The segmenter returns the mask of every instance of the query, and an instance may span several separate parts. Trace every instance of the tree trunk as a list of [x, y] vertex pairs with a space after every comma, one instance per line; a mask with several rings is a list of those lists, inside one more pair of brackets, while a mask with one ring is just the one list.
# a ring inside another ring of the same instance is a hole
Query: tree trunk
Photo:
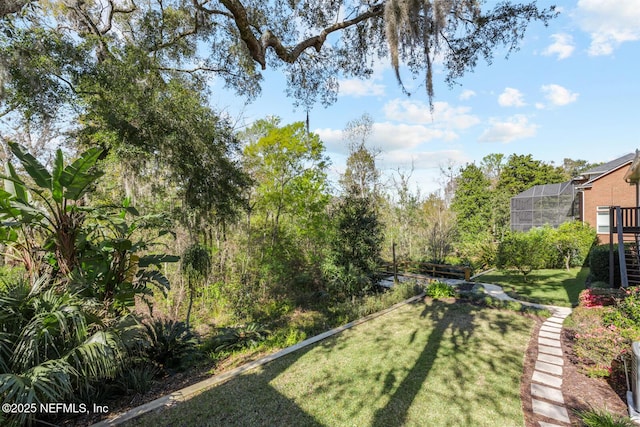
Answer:
[[191, 279], [188, 280], [189, 296], [189, 302], [186, 317], [186, 328], [188, 332], [190, 328], [190, 316], [193, 304], [194, 294], [194, 286], [191, 280]]

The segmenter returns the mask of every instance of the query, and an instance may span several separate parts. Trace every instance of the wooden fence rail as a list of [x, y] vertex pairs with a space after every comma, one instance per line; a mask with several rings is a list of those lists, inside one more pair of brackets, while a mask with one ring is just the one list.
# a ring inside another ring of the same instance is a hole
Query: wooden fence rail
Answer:
[[440, 264], [417, 262], [408, 262], [398, 262], [394, 267], [394, 263], [386, 263], [381, 266], [381, 269], [386, 273], [391, 274], [402, 271], [430, 275], [428, 276], [435, 277], [456, 278], [466, 280], [466, 281], [470, 280], [471, 270], [469, 267], [464, 267]]

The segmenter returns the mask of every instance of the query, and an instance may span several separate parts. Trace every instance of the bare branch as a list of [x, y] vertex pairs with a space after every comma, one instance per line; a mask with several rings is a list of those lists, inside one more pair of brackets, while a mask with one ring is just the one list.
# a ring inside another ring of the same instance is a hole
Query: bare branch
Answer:
[[37, 1], [38, 0], [4, 0], [0, 2], [0, 18], [13, 13], [19, 12], [25, 6], [30, 3]]
[[251, 25], [246, 10], [240, 1], [236, 0], [219, 0], [231, 13], [238, 29], [242, 40], [244, 41], [253, 59], [260, 64], [263, 70], [266, 69], [265, 49], [253, 33], [251, 29]]
[[291, 48], [284, 46], [279, 38], [269, 29], [263, 32], [260, 40], [256, 37], [251, 29], [252, 26], [248, 18], [247, 11], [239, 0], [219, 0], [231, 13], [238, 29], [242, 40], [244, 41], [253, 59], [260, 64], [263, 70], [266, 69], [265, 53], [268, 48], [272, 48], [280, 59], [288, 63], [294, 63], [305, 49], [312, 47], [319, 53], [328, 35], [332, 33], [358, 24], [369, 19], [383, 15], [384, 11], [384, 4], [372, 5], [368, 10], [352, 19], [336, 23], [324, 29], [317, 35], [306, 39]]
[[227, 12], [219, 10], [214, 9], [210, 9], [204, 6], [207, 2], [208, 4], [208, 0], [206, 0], [202, 3], [199, 3], [198, 0], [192, 0], [195, 9], [210, 15], [221, 15], [226, 17], [230, 19], [234, 19], [233, 15]]
[[110, 31], [112, 27], [113, 17], [115, 13], [119, 13], [126, 14], [132, 13], [137, 10], [136, 6], [132, 1], [132, 5], [128, 8], [123, 8], [121, 9], [114, 5], [113, 0], [109, 0], [109, 15], [105, 27], [101, 30], [101, 34], [103, 35]]
[[272, 47], [280, 59], [286, 62], [291, 63], [295, 62], [303, 51], [308, 48], [312, 47], [319, 53], [328, 35], [332, 33], [358, 24], [363, 21], [382, 15], [384, 11], [384, 5], [375, 5], [365, 12], [352, 19], [336, 23], [322, 30], [318, 35], [309, 38], [299, 43], [291, 49], [287, 49], [273, 33], [267, 30], [262, 38], [264, 49]]
[[239, 75], [229, 72], [229, 70], [224, 68], [200, 67], [196, 67], [189, 69], [170, 67], [158, 67], [157, 69], [161, 71], [179, 72], [180, 73], [195, 74], [199, 72], [208, 72], [223, 73], [238, 77]]

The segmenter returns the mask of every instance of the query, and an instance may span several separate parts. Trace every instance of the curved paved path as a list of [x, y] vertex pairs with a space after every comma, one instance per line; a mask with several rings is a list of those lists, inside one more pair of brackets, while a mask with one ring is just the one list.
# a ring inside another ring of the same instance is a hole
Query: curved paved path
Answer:
[[539, 422], [540, 427], [565, 426], [570, 424], [569, 414], [564, 404], [562, 389], [562, 381], [564, 360], [560, 337], [564, 320], [570, 312], [570, 308], [563, 310], [556, 310], [553, 315], [544, 322], [539, 331], [537, 339], [538, 345], [538, 354], [531, 380], [531, 395], [533, 412], [546, 418], [549, 422]]
[[562, 389], [564, 359], [561, 341], [562, 326], [565, 319], [571, 312], [571, 308], [542, 305], [515, 300], [504, 293], [501, 287], [496, 285], [481, 283], [484, 287], [486, 292], [496, 298], [505, 301], [516, 301], [529, 306], [548, 309], [553, 314], [540, 327], [537, 338], [537, 358], [531, 380], [531, 394], [533, 412], [547, 420], [538, 422], [540, 427], [564, 427], [570, 425], [569, 414], [564, 404]]

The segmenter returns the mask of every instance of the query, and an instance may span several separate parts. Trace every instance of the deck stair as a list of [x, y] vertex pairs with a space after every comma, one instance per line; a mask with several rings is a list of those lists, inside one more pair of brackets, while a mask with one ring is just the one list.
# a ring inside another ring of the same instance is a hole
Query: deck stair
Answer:
[[[638, 249], [638, 241], [625, 245], [625, 262], [627, 271], [628, 285], [634, 286], [640, 285], [640, 255]], [[638, 235], [636, 234], [636, 240], [638, 239]]]
[[[625, 207], [613, 206], [610, 210], [610, 265], [614, 265], [614, 241], [618, 243], [618, 251], [617, 255], [619, 259], [621, 285], [623, 288], [640, 285], [640, 227], [638, 221], [640, 208], [636, 207]], [[610, 267], [610, 284], [614, 287], [614, 269]]]

